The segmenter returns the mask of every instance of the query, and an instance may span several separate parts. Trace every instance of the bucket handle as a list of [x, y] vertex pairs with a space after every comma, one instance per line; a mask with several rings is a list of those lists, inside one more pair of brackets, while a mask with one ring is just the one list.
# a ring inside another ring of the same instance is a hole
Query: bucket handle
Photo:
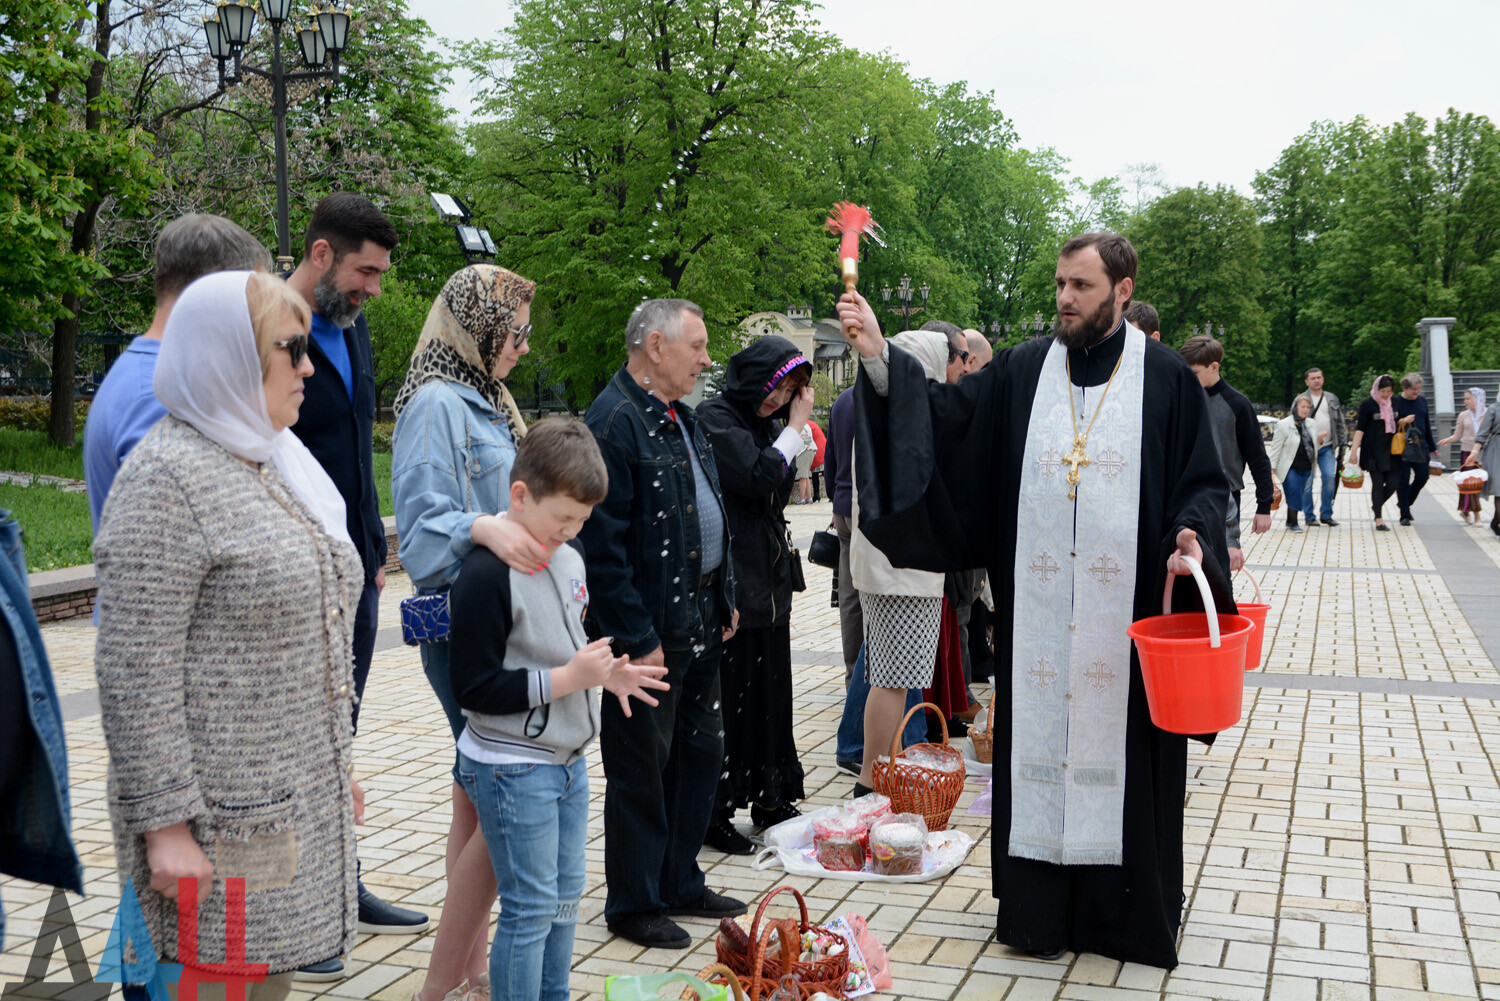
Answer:
[[[1179, 557], [1189, 568], [1199, 588], [1202, 597], [1209, 628], [1211, 647], [1216, 649], [1221, 646], [1221, 638], [1216, 607], [1205, 575], [1198, 561], [1190, 556], [1183, 555]], [[1168, 574], [1162, 605], [1164, 614], [1171, 614], [1173, 586], [1178, 575]]]
[[1250, 572], [1246, 566], [1242, 566], [1239, 572], [1244, 574], [1250, 580], [1255, 591], [1255, 599], [1257, 604], [1264, 604], [1262, 593], [1255, 576]]

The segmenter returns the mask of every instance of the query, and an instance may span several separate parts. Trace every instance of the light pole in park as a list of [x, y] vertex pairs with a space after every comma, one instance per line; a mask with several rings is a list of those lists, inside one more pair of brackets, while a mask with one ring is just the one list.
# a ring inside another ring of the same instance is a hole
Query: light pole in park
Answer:
[[429, 198], [442, 221], [453, 226], [458, 242], [468, 264], [492, 262], [497, 253], [497, 249], [488, 230], [474, 225], [472, 209], [461, 199], [447, 194], [432, 192]]
[[[350, 14], [334, 5], [311, 9], [303, 26], [293, 26], [306, 71], [287, 72], [282, 59], [282, 34], [291, 19], [293, 0], [227, 0], [220, 0], [215, 17], [203, 19], [208, 51], [217, 60], [220, 92], [242, 82], [249, 73], [271, 82], [275, 131], [278, 249], [276, 265], [279, 274], [293, 271], [289, 225], [289, 191], [286, 144], [287, 82], [339, 78], [339, 55], [347, 46]], [[259, 11], [271, 25], [273, 43], [271, 69], [241, 64], [242, 51], [252, 38], [255, 19]]]
[[[899, 305], [891, 305], [891, 298], [893, 291], [888, 285], [881, 288], [882, 301], [891, 312], [900, 312], [904, 319], [904, 329], [909, 329], [910, 314], [921, 312], [930, 295], [930, 287], [925, 283], [918, 289], [912, 289], [910, 277], [904, 275], [894, 291]], [[912, 306], [913, 297], [919, 293], [923, 305]]]

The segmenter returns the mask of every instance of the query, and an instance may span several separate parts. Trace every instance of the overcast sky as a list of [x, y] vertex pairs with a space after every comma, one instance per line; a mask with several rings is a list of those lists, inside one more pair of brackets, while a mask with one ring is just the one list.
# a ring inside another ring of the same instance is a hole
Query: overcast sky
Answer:
[[[1248, 194], [1255, 171], [1271, 165], [1283, 147], [1317, 119], [1347, 120], [1360, 113], [1382, 125], [1413, 111], [1431, 120], [1451, 107], [1495, 118], [1500, 111], [1500, 74], [1495, 50], [1500, 34], [1500, 0], [1260, 0], [1254, 5], [1172, 0], [999, 3], [984, 0], [826, 0], [819, 14], [825, 26], [862, 51], [889, 50], [908, 63], [911, 74], [941, 83], [967, 79], [973, 89], [990, 90], [1027, 147], [1050, 146], [1070, 159], [1072, 171], [1088, 180], [1121, 172], [1128, 163], [1157, 162], [1170, 185], [1227, 183]], [[425, 19], [444, 38], [489, 38], [510, 23], [512, 4], [499, 0], [410, 0], [410, 12]], [[463, 115], [472, 94], [467, 75], [457, 74], [449, 102]]]

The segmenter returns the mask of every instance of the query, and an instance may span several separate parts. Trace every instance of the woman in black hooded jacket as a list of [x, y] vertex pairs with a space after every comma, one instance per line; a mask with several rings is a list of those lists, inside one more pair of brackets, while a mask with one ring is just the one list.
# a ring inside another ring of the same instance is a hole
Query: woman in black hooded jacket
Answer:
[[786, 338], [767, 335], [730, 358], [724, 392], [698, 407], [699, 422], [712, 446], [726, 508], [736, 583], [738, 630], [725, 645], [720, 672], [726, 751], [712, 820], [704, 844], [724, 852], [748, 855], [755, 846], [731, 824], [734, 811], [750, 804], [753, 824], [762, 828], [800, 814], [793, 804], [804, 797], [803, 773], [794, 742], [789, 622], [792, 597], [789, 544], [783, 511], [792, 489], [794, 460], [804, 446], [800, 433], [812, 411], [811, 364]]

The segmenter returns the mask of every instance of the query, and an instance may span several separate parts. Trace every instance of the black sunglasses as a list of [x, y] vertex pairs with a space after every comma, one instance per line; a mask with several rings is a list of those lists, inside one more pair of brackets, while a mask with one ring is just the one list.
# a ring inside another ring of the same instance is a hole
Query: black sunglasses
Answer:
[[286, 349], [288, 351], [291, 363], [294, 369], [299, 368], [308, 353], [309, 337], [306, 333], [287, 340], [273, 341], [273, 346]]
[[518, 327], [512, 327], [511, 332], [515, 349], [518, 350], [527, 344], [532, 330], [532, 326], [529, 322]]
[[950, 346], [949, 348], [948, 361], [950, 363], [956, 358], [961, 358], [966, 364], [970, 357], [970, 352], [956, 349]]

